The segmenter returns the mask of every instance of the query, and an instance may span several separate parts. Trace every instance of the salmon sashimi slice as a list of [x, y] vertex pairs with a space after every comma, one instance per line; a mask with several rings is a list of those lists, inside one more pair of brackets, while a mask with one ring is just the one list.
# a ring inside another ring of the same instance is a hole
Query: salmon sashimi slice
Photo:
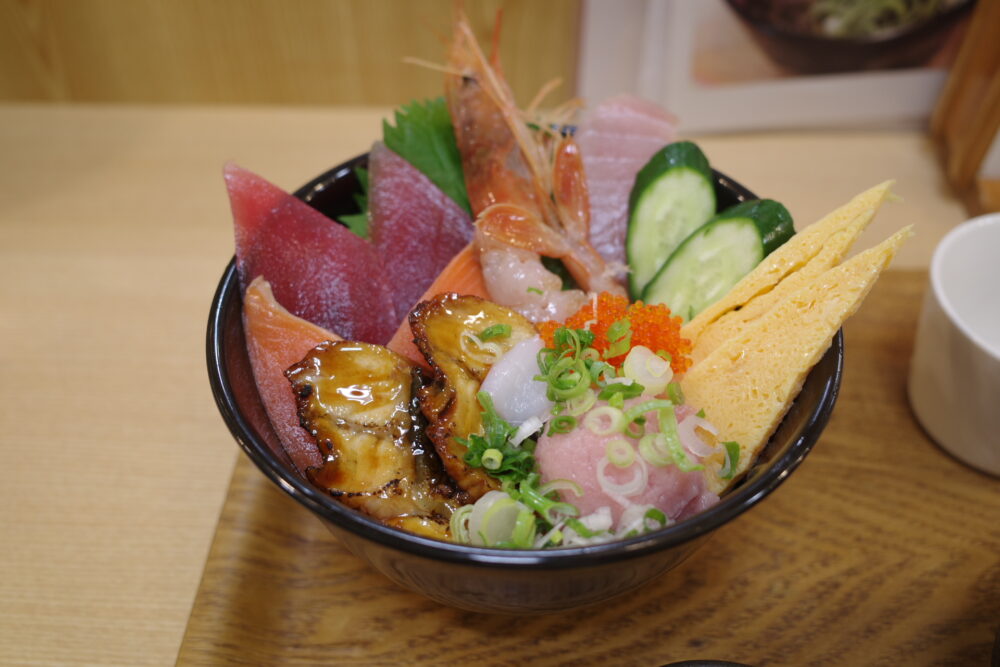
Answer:
[[295, 397], [284, 370], [302, 360], [313, 348], [325, 341], [340, 340], [339, 336], [291, 313], [275, 300], [271, 287], [263, 277], [257, 277], [250, 284], [245, 293], [243, 305], [243, 318], [246, 343], [256, 385], [268, 416], [287, 456], [303, 476], [308, 468], [320, 466], [323, 462], [318, 446], [310, 434], [301, 427]]
[[[427, 301], [439, 294], [448, 293], [477, 296], [486, 299], [491, 299], [483, 278], [478, 251], [474, 243], [470, 243], [453, 258], [420, 298], [419, 302]], [[426, 369], [429, 369], [429, 365], [413, 341], [413, 335], [410, 329], [407, 313], [392, 339], [388, 342], [387, 347]]]
[[376, 249], [372, 244], [261, 177], [233, 164], [227, 164], [224, 172], [235, 224], [237, 266], [244, 291], [254, 278], [261, 276], [270, 283], [275, 299], [291, 313], [351, 340], [385, 344], [396, 329], [398, 321], [394, 313], [393, 296], [383, 276], [382, 262]]

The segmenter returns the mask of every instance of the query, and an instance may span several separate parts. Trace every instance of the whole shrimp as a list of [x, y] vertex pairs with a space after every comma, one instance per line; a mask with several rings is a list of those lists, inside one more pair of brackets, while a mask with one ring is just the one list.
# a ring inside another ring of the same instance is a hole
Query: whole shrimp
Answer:
[[[463, 13], [458, 15], [449, 54], [446, 96], [461, 156], [469, 199], [476, 219], [476, 235], [485, 284], [495, 302], [513, 308], [535, 322], [548, 319], [564, 320], [588, 300], [586, 292], [606, 291], [624, 295], [626, 291], [615, 278], [615, 269], [607, 265], [589, 242], [589, 202], [581, 155], [572, 137], [555, 134], [547, 129], [531, 130], [514, 102], [512, 92], [500, 72], [495, 50], [492, 64], [484, 56]], [[560, 259], [582, 290], [562, 290], [562, 279], [544, 267], [541, 256]]]

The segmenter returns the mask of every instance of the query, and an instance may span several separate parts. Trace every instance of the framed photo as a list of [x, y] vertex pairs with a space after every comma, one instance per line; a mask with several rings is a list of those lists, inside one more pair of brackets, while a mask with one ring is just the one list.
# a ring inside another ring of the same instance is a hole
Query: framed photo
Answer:
[[938, 16], [922, 19], [912, 31], [896, 25], [866, 38], [835, 39], [825, 35], [793, 34], [790, 26], [767, 24], [778, 11], [768, 13], [767, 8], [779, 5], [805, 7], [822, 3], [808, 0], [628, 0], [621, 2], [585, 0], [578, 90], [591, 102], [618, 92], [630, 92], [657, 102], [679, 116], [687, 132], [718, 132], [761, 129], [840, 127], [914, 126], [925, 123], [942, 88], [972, 2], [956, 0]]

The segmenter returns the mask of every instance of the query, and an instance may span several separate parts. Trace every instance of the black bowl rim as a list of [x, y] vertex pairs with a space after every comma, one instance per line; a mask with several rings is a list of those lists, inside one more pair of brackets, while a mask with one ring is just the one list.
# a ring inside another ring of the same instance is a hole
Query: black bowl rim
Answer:
[[[843, 333], [838, 331], [827, 354], [833, 353], [836, 358], [834, 373], [825, 381], [819, 401], [808, 417], [799, 437], [759, 475], [722, 497], [719, 503], [690, 519], [642, 536], [595, 545], [541, 550], [518, 550], [481, 547], [438, 541], [386, 526], [342, 505], [331, 496], [317, 489], [285, 467], [239, 409], [223, 361], [223, 323], [227, 296], [241, 299], [234, 256], [221, 277], [211, 304], [207, 330], [206, 350], [210, 385], [218, 408], [234, 439], [267, 478], [302, 505], [321, 518], [341, 528], [380, 545], [429, 559], [467, 565], [516, 569], [558, 569], [596, 566], [643, 556], [688, 542], [710, 533], [751, 508], [780, 485], [802, 461], [812, 448], [829, 419], [838, 395], [843, 372]], [[332, 180], [346, 176], [356, 165], [365, 163], [366, 153], [324, 172], [297, 190], [293, 195], [308, 203]], [[756, 198], [753, 192], [714, 169], [713, 174], [719, 184], [734, 191], [741, 200]]]
[[762, 32], [772, 36], [817, 44], [848, 44], [860, 46], [878, 46], [930, 29], [940, 21], [950, 22], [974, 6], [976, 0], [963, 0], [919, 22], [874, 36], [858, 37], [838, 37], [793, 30], [761, 20], [747, 13], [744, 7], [734, 0], [726, 0], [726, 4], [743, 20]]

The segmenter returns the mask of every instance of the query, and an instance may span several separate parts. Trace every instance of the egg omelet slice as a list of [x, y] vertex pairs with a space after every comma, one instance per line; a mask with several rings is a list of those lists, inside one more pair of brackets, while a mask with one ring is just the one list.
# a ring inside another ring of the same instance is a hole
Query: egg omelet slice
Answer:
[[781, 301], [815, 279], [825, 271], [838, 264], [846, 255], [857, 238], [875, 216], [882, 203], [891, 196], [892, 181], [886, 181], [858, 195], [847, 203], [801, 231], [767, 257], [723, 297], [700, 313], [682, 328], [681, 335], [693, 343], [692, 361], [697, 364], [723, 342], [735, 336]]
[[836, 266], [826, 270], [776, 303], [768, 310], [716, 347], [686, 373], [681, 384], [688, 403], [704, 408], [708, 420], [718, 429], [718, 440], [738, 442], [740, 450], [735, 472], [730, 479], [722, 479], [719, 474], [721, 461], [706, 465], [707, 487], [719, 494], [745, 473], [777, 427], [801, 388], [806, 376], [828, 348], [835, 333], [857, 309], [882, 271], [889, 263], [902, 243], [912, 234], [912, 227], [906, 227], [881, 243]]

